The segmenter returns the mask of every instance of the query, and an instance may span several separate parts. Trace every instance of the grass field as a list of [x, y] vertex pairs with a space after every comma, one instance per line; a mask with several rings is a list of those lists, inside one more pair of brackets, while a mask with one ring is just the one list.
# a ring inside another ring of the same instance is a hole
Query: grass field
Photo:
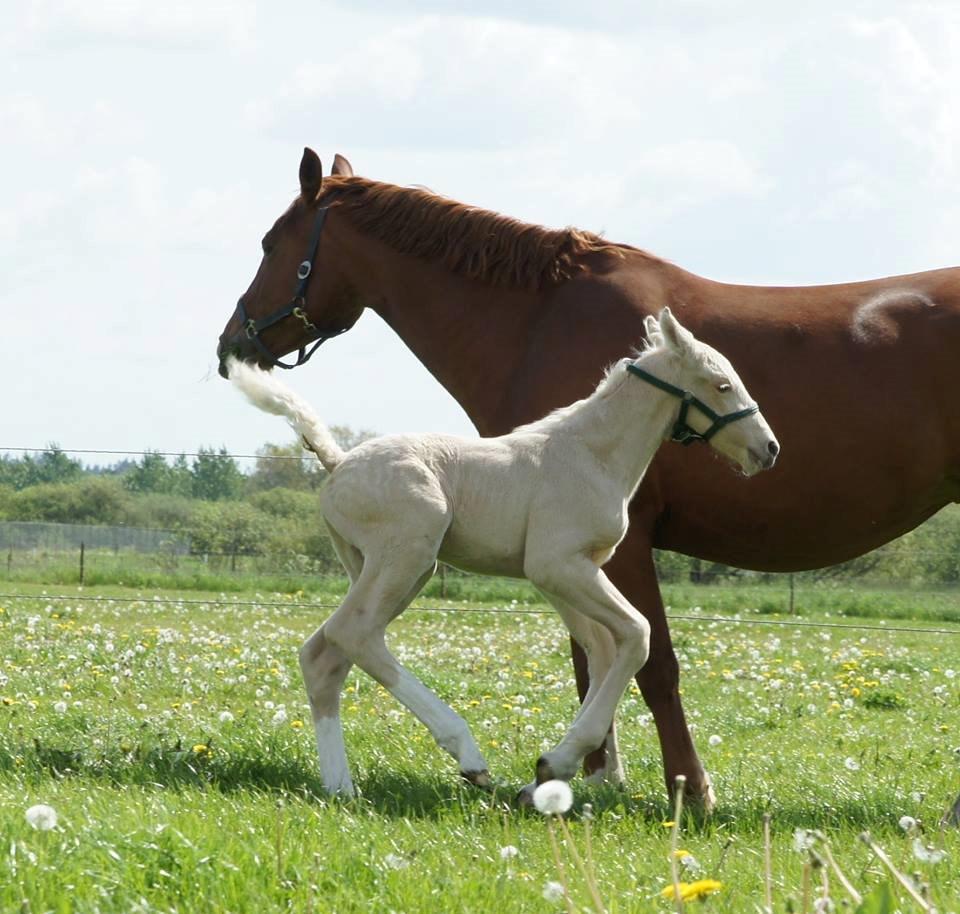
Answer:
[[[411, 912], [564, 911], [563, 899], [543, 897], [546, 884], [559, 880], [544, 819], [510, 806], [540, 751], [556, 740], [577, 707], [564, 634], [557, 620], [532, 602], [514, 607], [527, 613], [409, 612], [390, 629], [396, 653], [469, 720], [501, 785], [491, 796], [458, 783], [454, 762], [434, 746], [425, 730], [362, 673], [351, 672], [343, 705], [348, 748], [361, 797], [349, 803], [331, 802], [320, 793], [310, 724], [296, 658], [297, 647], [329, 610], [299, 606], [291, 596], [46, 589], [71, 599], [52, 600], [37, 587], [9, 585], [29, 599], [0, 599], [0, 912]], [[718, 790], [719, 808], [710, 819], [683, 816], [681, 839], [687, 858], [682, 879], [717, 879], [723, 886], [696, 910], [739, 913], [763, 910], [763, 814], [772, 815], [774, 910], [800, 910], [807, 853], [795, 850], [796, 829], [821, 829], [848, 878], [864, 893], [889, 881], [887, 871], [857, 836], [866, 829], [943, 911], [960, 911], [960, 836], [936, 823], [960, 789], [960, 635], [747, 624], [782, 620], [744, 595], [733, 606], [679, 590], [670, 594], [674, 612], [695, 616], [739, 609], [741, 621], [675, 621], [673, 628], [683, 670], [684, 697], [699, 748]], [[640, 697], [631, 690], [621, 705], [620, 734], [629, 783], [625, 791], [574, 784], [575, 802], [567, 820], [581, 855], [590, 839], [602, 899], [610, 912], [675, 911], [661, 893], [670, 881], [671, 807], [663, 791], [656, 733]], [[59, 824], [48, 832], [31, 827], [24, 813], [37, 803], [55, 808]], [[583, 881], [565, 858], [576, 910], [593, 910]], [[921, 830], [907, 834], [898, 823], [904, 815], [919, 820]], [[901, 911], [921, 910], [897, 889]], [[832, 876], [830, 894], [837, 904], [846, 895]], [[317, 593], [317, 603], [333, 602], [336, 595]], [[837, 621], [806, 613], [804, 621]]]

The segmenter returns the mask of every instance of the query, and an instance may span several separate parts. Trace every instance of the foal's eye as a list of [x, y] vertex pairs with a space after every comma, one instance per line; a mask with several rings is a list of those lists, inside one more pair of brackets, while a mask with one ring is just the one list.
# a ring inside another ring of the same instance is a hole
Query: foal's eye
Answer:
[[731, 389], [731, 384], [727, 382], [722, 382], [717, 385], [718, 392], [723, 393], [728, 393]]

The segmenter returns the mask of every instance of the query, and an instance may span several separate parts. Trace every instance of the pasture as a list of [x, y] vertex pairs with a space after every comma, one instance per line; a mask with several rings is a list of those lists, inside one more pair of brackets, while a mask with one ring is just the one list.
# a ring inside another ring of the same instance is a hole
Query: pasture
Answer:
[[[15, 585], [29, 599], [0, 599], [0, 632], [6, 664], [0, 672], [0, 910], [30, 912], [340, 912], [563, 911], [565, 904], [544, 888], [559, 879], [543, 817], [511, 807], [512, 796], [530, 777], [536, 757], [568, 724], [577, 706], [566, 636], [558, 619], [536, 603], [462, 604], [459, 612], [408, 611], [387, 635], [398, 655], [470, 722], [500, 784], [492, 795], [459, 783], [454, 762], [438, 750], [424, 728], [361, 672], [350, 673], [343, 708], [348, 749], [361, 797], [343, 804], [322, 796], [296, 649], [330, 609], [297, 605], [305, 599], [268, 593], [226, 594], [39, 587]], [[868, 830], [900, 868], [926, 885], [940, 912], [958, 909], [960, 838], [936, 823], [960, 788], [960, 636], [750, 623], [783, 619], [726, 595], [725, 609], [737, 608], [740, 620], [706, 621], [718, 607], [674, 603], [672, 611], [695, 617], [673, 623], [690, 723], [720, 800], [712, 818], [682, 817], [683, 880], [712, 879], [723, 885], [696, 910], [739, 913], [763, 909], [763, 816], [771, 813], [774, 911], [800, 910], [807, 853], [796, 850], [797, 829], [820, 829], [846, 876], [864, 893], [890, 877], [858, 835]], [[674, 911], [661, 892], [670, 882], [671, 808], [663, 791], [657, 735], [633, 685], [620, 705], [620, 739], [629, 782], [625, 791], [573, 783], [575, 801], [567, 820], [580, 852], [592, 851], [600, 894], [610, 912]], [[58, 825], [49, 831], [30, 827], [24, 812], [38, 803], [55, 808]], [[567, 856], [566, 873], [577, 910], [593, 910], [585, 885]], [[923, 829], [907, 834], [898, 823], [908, 815]], [[846, 895], [831, 874], [831, 897], [839, 903]], [[331, 592], [310, 597], [322, 605], [337, 599]], [[900, 892], [901, 910], [919, 910]], [[808, 872], [819, 895], [822, 874]], [[803, 622], [841, 620], [807, 615]]]

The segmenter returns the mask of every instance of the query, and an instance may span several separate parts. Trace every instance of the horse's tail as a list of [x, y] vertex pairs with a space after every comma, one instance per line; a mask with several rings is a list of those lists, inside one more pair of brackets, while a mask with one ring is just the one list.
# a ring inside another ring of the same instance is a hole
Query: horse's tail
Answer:
[[279, 380], [275, 373], [264, 371], [254, 365], [231, 358], [228, 363], [228, 377], [253, 405], [266, 412], [284, 417], [309, 450], [313, 451], [326, 470], [331, 473], [344, 457], [344, 452], [334, 439], [329, 430], [316, 415], [310, 406]]

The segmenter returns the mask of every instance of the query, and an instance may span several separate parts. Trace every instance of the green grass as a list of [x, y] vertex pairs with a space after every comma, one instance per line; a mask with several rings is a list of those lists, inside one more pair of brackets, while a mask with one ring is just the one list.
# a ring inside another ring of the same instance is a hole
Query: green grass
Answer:
[[[510, 805], [542, 748], [555, 740], [577, 709], [564, 632], [553, 615], [410, 612], [391, 627], [391, 643], [411, 667], [468, 719], [501, 785], [492, 796], [459, 784], [454, 764], [383, 690], [356, 670], [349, 677], [343, 707], [349, 754], [361, 797], [346, 804], [322, 796], [296, 657], [297, 647], [329, 610], [291, 605], [305, 598], [266, 592], [241, 594], [72, 589], [66, 602], [48, 600], [37, 586], [20, 586], [26, 600], [0, 600], [0, 911], [108, 912], [559, 911], [563, 903], [542, 898], [545, 882], [557, 879], [544, 820]], [[762, 816], [772, 814], [775, 911], [800, 895], [805, 857], [793, 849], [795, 828], [821, 828], [849, 877], [863, 890], [887, 881], [882, 869], [856, 835], [868, 829], [908, 873], [919, 873], [942, 911], [955, 909], [960, 892], [960, 838], [937, 829], [937, 819], [960, 788], [960, 636], [757, 626], [699, 619], [673, 624], [683, 672], [684, 699], [703, 759], [713, 776], [721, 804], [710, 820], [684, 817], [682, 845], [724, 889], [696, 910], [737, 913], [758, 911], [763, 901]], [[612, 912], [673, 911], [659, 893], [669, 880], [670, 806], [663, 792], [657, 736], [641, 698], [632, 689], [621, 704], [620, 735], [629, 783], [625, 791], [574, 784], [573, 836], [585, 849], [584, 803], [594, 807], [591, 834], [601, 894]], [[729, 589], [697, 588], [694, 602], [669, 592], [672, 610], [697, 616], [738, 610], [746, 618], [771, 619], [745, 590], [739, 605], [730, 602]], [[897, 821], [905, 814], [922, 820], [925, 842], [947, 850], [948, 858], [937, 865], [917, 861]], [[60, 825], [50, 833], [31, 829], [23, 813], [36, 802], [55, 807]], [[579, 909], [590, 903], [579, 879], [572, 878]], [[336, 602], [336, 585], [314, 595], [318, 603]]]

